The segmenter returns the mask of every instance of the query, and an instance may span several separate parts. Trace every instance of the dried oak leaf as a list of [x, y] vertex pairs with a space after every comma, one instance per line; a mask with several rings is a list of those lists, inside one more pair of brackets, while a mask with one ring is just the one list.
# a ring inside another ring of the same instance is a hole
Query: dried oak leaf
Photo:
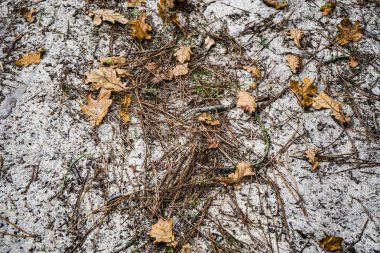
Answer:
[[128, 19], [124, 17], [125, 16], [121, 14], [112, 10], [106, 9], [102, 9], [98, 10], [92, 11], [89, 13], [89, 16], [94, 16], [93, 24], [97, 26], [101, 25], [102, 21], [108, 21], [114, 24], [116, 22], [118, 22], [122, 24], [126, 24], [128, 23]]
[[33, 14], [38, 12], [40, 11], [36, 8], [33, 8], [29, 10], [30, 9], [24, 8], [22, 10], [21, 8], [20, 14], [24, 17], [27, 22], [32, 23], [36, 21], [34, 16], [33, 15]]
[[141, 5], [142, 3], [146, 3], [146, 0], [128, 0], [124, 3], [123, 7], [131, 8], [136, 7], [142, 6]]
[[331, 14], [335, 11], [336, 7], [336, 1], [328, 1], [330, 0], [326, 1], [325, 5], [321, 6], [320, 11], [321, 11], [323, 16], [326, 16]]
[[288, 64], [292, 72], [296, 74], [297, 73], [299, 72], [301, 64], [301, 60], [300, 57], [299, 57], [295, 55], [290, 55], [290, 53], [287, 57]]
[[91, 97], [91, 95], [88, 95], [87, 100], [88, 105], [83, 105], [82, 103], [81, 107], [83, 113], [89, 116], [88, 120], [93, 121], [93, 126], [98, 126], [102, 121], [106, 114], [107, 114], [109, 106], [112, 104], [112, 99], [109, 99], [111, 95], [111, 91], [102, 88], [98, 96], [98, 99], [96, 100]]
[[121, 65], [125, 65], [127, 60], [126, 59], [125, 57], [111, 56], [113, 57], [100, 57], [100, 62], [104, 65]]
[[130, 121], [130, 114], [129, 110], [131, 102], [131, 96], [132, 95], [128, 94], [123, 97], [120, 107], [119, 114], [124, 122], [127, 123]]
[[350, 67], [355, 68], [359, 65], [359, 62], [356, 56], [354, 55], [350, 55], [348, 64], [349, 64]]
[[214, 45], [215, 45], [215, 40], [209, 36], [207, 36], [206, 40], [205, 38], [204, 46], [207, 51]]
[[262, 72], [257, 68], [253, 66], [243, 66], [243, 69], [247, 71], [252, 74], [252, 76], [256, 78], [256, 79], [260, 79], [262, 76]]
[[17, 60], [15, 62], [16, 65], [19, 66], [28, 66], [32, 64], [39, 64], [41, 61], [41, 55], [43, 51], [42, 50], [38, 50], [36, 51], [28, 52], [26, 55], [22, 56]]
[[317, 154], [319, 151], [319, 149], [317, 148], [310, 148], [306, 150], [304, 155], [305, 155], [306, 158], [308, 158], [309, 162], [312, 166], [312, 167], [311, 171], [314, 172], [318, 169], [319, 165]]
[[327, 235], [319, 241], [319, 244], [321, 248], [327, 251], [330, 251], [343, 250], [342, 242], [345, 240], [341, 237], [339, 237]]
[[331, 110], [331, 114], [340, 122], [344, 124], [350, 122], [350, 116], [346, 115], [342, 112], [342, 108], [343, 104], [340, 102], [334, 100], [330, 97], [324, 92], [322, 90], [314, 99], [314, 101], [312, 105], [315, 109], [320, 109], [324, 108], [329, 109]]
[[252, 169], [250, 164], [246, 162], [240, 162], [236, 167], [235, 172], [228, 175], [228, 177], [214, 178], [217, 180], [222, 182], [226, 184], [233, 184], [238, 182], [244, 177], [254, 175], [254, 173]]
[[136, 38], [140, 41], [144, 40], [142, 39], [147, 39], [147, 40], [151, 39], [151, 35], [148, 34], [148, 31], [152, 31], [152, 27], [147, 23], [145, 22], [146, 16], [146, 11], [144, 10], [143, 12], [142, 10], [136, 20], [132, 20], [128, 21], [131, 27], [132, 36]]
[[213, 126], [215, 126], [220, 125], [220, 121], [218, 120], [212, 119], [212, 118], [211, 114], [207, 113], [202, 113], [198, 118], [198, 120], [199, 122]]
[[245, 91], [242, 90], [238, 92], [237, 96], [237, 100], [236, 104], [237, 106], [242, 108], [245, 112], [252, 113], [256, 110], [257, 106], [255, 98], [249, 93]]
[[158, 243], [162, 242], [166, 243], [167, 246], [174, 246], [178, 243], [175, 242], [175, 237], [173, 231], [173, 220], [171, 217], [169, 220], [165, 220], [160, 218], [157, 223], [153, 225], [149, 234], [152, 238], [156, 238], [155, 239], [154, 243]]
[[219, 146], [219, 142], [214, 140], [212, 140], [208, 142], [208, 144], [207, 148], [210, 149], [217, 149]]
[[264, 3], [268, 6], [278, 9], [283, 9], [287, 7], [288, 6], [287, 2], [283, 1], [269, 0], [263, 0]]
[[301, 48], [301, 42], [303, 34], [303, 31], [300, 29], [294, 28], [289, 31], [288, 35], [292, 40], [293, 38], [293, 40], [295, 44], [298, 48]]
[[359, 21], [355, 21], [354, 25], [348, 18], [344, 18], [341, 22], [337, 27], [339, 32], [337, 37], [339, 46], [340, 45], [345, 45], [349, 43], [351, 41], [355, 42], [360, 40], [363, 35], [364, 31], [364, 30], [361, 26]]
[[299, 104], [304, 107], [312, 105], [314, 101], [313, 98], [317, 91], [317, 87], [312, 85], [312, 84], [311, 80], [307, 77], [305, 77], [302, 86], [299, 81], [290, 80], [290, 88], [292, 92], [299, 95], [300, 96], [297, 96]]
[[184, 63], [186, 64], [178, 65], [172, 70], [172, 74], [176, 77], [188, 74], [189, 70], [188, 67], [188, 63]]
[[85, 72], [86, 78], [85, 83], [87, 84], [91, 83], [91, 88], [94, 90], [101, 88], [117, 92], [124, 90], [126, 88], [125, 84], [121, 81], [117, 74], [116, 70], [112, 68], [100, 67], [99, 68], [90, 72]]
[[178, 62], [181, 64], [186, 63], [184, 62], [189, 61], [192, 53], [191, 48], [191, 46], [181, 46], [174, 54], [174, 56], [176, 56]]

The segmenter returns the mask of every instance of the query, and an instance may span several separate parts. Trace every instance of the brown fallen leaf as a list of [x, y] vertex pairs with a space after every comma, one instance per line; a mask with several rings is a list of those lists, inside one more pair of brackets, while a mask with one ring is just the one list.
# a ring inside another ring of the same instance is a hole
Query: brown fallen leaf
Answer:
[[206, 40], [205, 38], [204, 46], [207, 51], [214, 45], [215, 45], [215, 40], [209, 36], [207, 36]]
[[97, 26], [101, 25], [102, 21], [108, 21], [114, 24], [116, 22], [118, 22], [122, 24], [126, 24], [128, 23], [128, 19], [124, 17], [125, 16], [121, 14], [112, 10], [106, 9], [99, 9], [101, 10], [90, 11], [89, 16], [94, 16], [93, 24]]
[[327, 235], [319, 241], [319, 244], [321, 248], [327, 251], [330, 251], [343, 250], [342, 242], [345, 240], [341, 237], [339, 237]]
[[253, 66], [243, 66], [243, 69], [247, 71], [252, 74], [252, 76], [256, 78], [256, 79], [260, 79], [262, 76], [262, 72], [257, 68]]
[[175, 237], [173, 231], [173, 220], [171, 217], [169, 220], [165, 220], [160, 218], [157, 223], [153, 225], [149, 234], [152, 238], [156, 238], [155, 239], [154, 243], [158, 243], [162, 242], [166, 243], [167, 246], [174, 246], [178, 243], [175, 242]]
[[191, 48], [191, 46], [181, 46], [174, 54], [174, 56], [176, 56], [178, 62], [181, 64], [186, 63], [184, 62], [189, 61], [192, 53]]
[[171, 23], [172, 24], [185, 35], [186, 35], [186, 31], [183, 28], [181, 24], [178, 16], [177, 13], [170, 13], [169, 7], [160, 1], [160, 3], [157, 3], [157, 12], [160, 18], [162, 19], [164, 27], [166, 27], [168, 23]]
[[355, 55], [350, 55], [348, 64], [349, 64], [350, 67], [355, 68], [359, 65], [359, 62]]
[[238, 182], [244, 177], [254, 175], [254, 173], [251, 167], [250, 163], [244, 162], [240, 162], [236, 167], [235, 172], [228, 175], [228, 177], [214, 178], [214, 179], [224, 183], [227, 184], [233, 184]]
[[287, 7], [288, 6], [287, 2], [283, 1], [269, 0], [263, 0], [264, 3], [268, 6], [278, 9], [283, 9]]
[[300, 48], [302, 47], [301, 42], [303, 35], [303, 31], [300, 29], [294, 28], [289, 31], [288, 36], [292, 39], [293, 39], [294, 42], [297, 47]]
[[324, 5], [320, 8], [320, 12], [321, 11], [323, 16], [326, 16], [331, 14], [335, 11], [336, 7], [336, 1], [327, 0], [325, 4], [326, 5]]
[[124, 122], [126, 123], [130, 122], [130, 114], [129, 109], [131, 102], [131, 96], [132, 95], [128, 94], [127, 95], [126, 94], [122, 100], [120, 107], [119, 114]]
[[87, 100], [87, 105], [82, 104], [80, 107], [81, 107], [83, 113], [89, 116], [88, 119], [93, 122], [93, 126], [98, 126], [102, 121], [106, 114], [107, 114], [109, 106], [112, 104], [112, 99], [109, 99], [111, 95], [111, 91], [102, 88], [98, 96], [98, 99], [96, 100], [91, 97], [91, 95], [88, 95]]
[[245, 112], [252, 113], [256, 110], [257, 106], [255, 98], [249, 93], [245, 91], [242, 90], [238, 92], [237, 96], [237, 100], [236, 104], [237, 106], [242, 108]]
[[323, 91], [322, 90], [314, 99], [314, 101], [312, 105], [315, 109], [320, 109], [324, 108], [329, 109], [331, 110], [331, 114], [340, 122], [344, 124], [350, 122], [350, 116], [343, 113], [342, 108], [343, 104], [340, 102], [334, 100], [330, 97]]
[[299, 57], [295, 55], [290, 55], [290, 53], [287, 57], [288, 64], [292, 72], [295, 74], [299, 72], [301, 65], [301, 61], [300, 57]]
[[150, 81], [154, 84], [157, 84], [164, 81], [168, 81], [172, 80], [174, 75], [173, 76], [173, 71], [167, 71], [166, 73], [162, 73], [156, 74], [154, 78]]
[[320, 151], [319, 148], [308, 148], [305, 152], [305, 157], [308, 158], [309, 162], [312, 166], [311, 172], [315, 172], [318, 169], [319, 165], [317, 154]]
[[364, 31], [364, 30], [361, 26], [359, 21], [356, 21], [354, 25], [348, 18], [344, 18], [338, 26], [337, 25], [338, 31], [338, 35], [337, 37], [339, 46], [340, 45], [345, 45], [349, 43], [351, 41], [355, 42], [360, 40], [363, 35]]
[[32, 64], [39, 64], [41, 61], [41, 55], [43, 51], [44, 50], [38, 50], [36, 51], [28, 52], [26, 55], [22, 56], [17, 60], [15, 62], [16, 65], [19, 66], [28, 66]]
[[40, 11], [36, 8], [33, 8], [29, 10], [30, 9], [24, 8], [22, 10], [21, 8], [20, 14], [24, 17], [27, 22], [32, 23], [36, 21], [35, 17], [33, 15], [34, 13], [38, 13]]
[[104, 65], [125, 65], [127, 60], [125, 57], [111, 56], [113, 57], [100, 57], [100, 62]]
[[257, 88], [257, 84], [258, 83], [255, 82], [251, 83], [249, 87], [250, 89], [254, 89]]
[[166, 6], [171, 9], [175, 8], [177, 4], [182, 3], [184, 3], [188, 1], [186, 0], [160, 0], [160, 3], [165, 6]]
[[127, 23], [130, 23], [132, 36], [136, 38], [140, 41], [144, 40], [142, 39], [147, 39], [147, 40], [151, 39], [151, 35], [148, 34], [148, 31], [152, 31], [152, 27], [149, 24], [145, 22], [146, 16], [146, 11], [144, 10], [140, 12], [140, 13], [136, 20], [131, 20]]
[[209, 125], [214, 126], [220, 125], [220, 121], [218, 120], [212, 119], [212, 118], [211, 114], [207, 113], [203, 113], [198, 117], [198, 121], [205, 124]]
[[88, 84], [90, 83], [93, 90], [97, 90], [98, 89], [103, 88], [108, 90], [117, 92], [125, 90], [126, 88], [125, 84], [121, 81], [117, 74], [116, 70], [112, 68], [100, 67], [99, 68], [90, 72], [85, 72], [86, 78], [85, 83]]
[[211, 149], [217, 149], [219, 146], [219, 142], [217, 141], [209, 141], [208, 143], [208, 147], [206, 148]]
[[290, 80], [290, 88], [293, 93], [298, 94], [297, 99], [298, 97], [298, 102], [302, 107], [310, 106], [314, 103], [313, 97], [317, 91], [317, 87], [313, 85], [312, 84], [311, 80], [307, 77], [305, 77], [302, 86], [299, 81]]
[[176, 77], [188, 74], [189, 70], [188, 67], [188, 63], [184, 63], [186, 64], [178, 65], [172, 70], [172, 74]]
[[181, 250], [181, 253], [191, 253], [191, 248], [190, 244], [187, 244], [183, 246]]
[[128, 0], [124, 3], [123, 7], [131, 8], [136, 7], [142, 6], [141, 5], [142, 3], [146, 3], [146, 0]]

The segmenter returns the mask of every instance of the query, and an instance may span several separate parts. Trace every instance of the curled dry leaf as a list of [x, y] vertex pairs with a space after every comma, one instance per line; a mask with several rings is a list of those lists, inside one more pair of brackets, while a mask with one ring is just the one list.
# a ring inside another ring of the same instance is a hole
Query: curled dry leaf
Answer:
[[38, 12], [40, 11], [36, 8], [33, 8], [29, 10], [30, 9], [24, 8], [22, 10], [21, 8], [20, 14], [24, 17], [27, 22], [32, 23], [36, 21], [35, 16], [34, 18], [33, 14]]
[[238, 182], [244, 177], [254, 175], [254, 173], [252, 170], [250, 163], [244, 162], [240, 162], [236, 167], [235, 172], [228, 175], [228, 177], [216, 178], [215, 179], [224, 183], [229, 184], [233, 184]]
[[162, 242], [166, 243], [167, 246], [174, 246], [178, 243], [175, 242], [175, 237], [173, 231], [173, 220], [171, 217], [169, 220], [159, 219], [157, 223], [153, 225], [149, 234], [152, 238], [156, 238], [155, 239], [154, 243], [158, 243]]
[[324, 5], [320, 8], [320, 12], [321, 11], [323, 16], [326, 16], [331, 14], [335, 11], [336, 7], [336, 1], [333, 1], [330, 0], [326, 1], [325, 5]]
[[19, 66], [28, 66], [32, 64], [39, 64], [41, 60], [41, 55], [43, 51], [42, 50], [38, 50], [36, 51], [28, 52], [26, 55], [22, 56], [17, 60], [15, 62], [16, 65]]
[[290, 53], [287, 57], [288, 64], [292, 72], [296, 74], [297, 73], [299, 72], [301, 64], [301, 60], [300, 57], [299, 57], [295, 55], [290, 55]]
[[178, 65], [172, 70], [172, 74], [176, 77], [188, 74], [189, 70], [188, 67], [188, 63], [185, 64], [179, 65]]
[[205, 38], [204, 46], [207, 51], [214, 45], [215, 45], [215, 43], [214, 39], [209, 36], [207, 36], [206, 40]]
[[211, 114], [207, 113], [202, 113], [198, 118], [198, 120], [199, 122], [213, 126], [215, 126], [220, 125], [220, 121], [218, 120], [212, 119], [212, 118]]
[[82, 105], [80, 106], [82, 110], [83, 113], [89, 116], [88, 119], [91, 121], [93, 121], [93, 125], [98, 126], [102, 121], [106, 114], [107, 114], [109, 106], [112, 104], [112, 99], [109, 99], [111, 95], [111, 91], [109, 91], [105, 89], [101, 89], [101, 90], [96, 101], [90, 96], [92, 95], [88, 95], [87, 100], [88, 105]]
[[127, 88], [126, 87], [125, 84], [121, 81], [117, 74], [116, 70], [112, 68], [101, 67], [97, 69], [90, 72], [85, 72], [86, 78], [85, 83], [88, 84], [90, 83], [93, 90], [98, 90], [96, 89], [103, 88], [109, 90], [118, 92], [123, 90]]
[[189, 61], [192, 53], [191, 48], [191, 46], [181, 46], [174, 54], [174, 56], [176, 56], [178, 62], [181, 64], [186, 63], [184, 62]]
[[131, 8], [136, 7], [142, 6], [141, 5], [142, 3], [146, 3], [146, 0], [128, 0], [124, 3], [123, 7]]
[[190, 244], [187, 244], [183, 246], [181, 250], [181, 253], [191, 253], [191, 248]]
[[127, 60], [126, 59], [125, 57], [111, 56], [113, 57], [100, 57], [100, 62], [104, 65], [115, 65], [113, 66], [121, 65], [125, 65]]
[[247, 71], [252, 74], [252, 76], [256, 78], [256, 79], [260, 79], [262, 76], [262, 72], [257, 68], [253, 66], [243, 66], [243, 69]]
[[126, 18], [121, 14], [112, 10], [106, 9], [99, 9], [101, 10], [90, 11], [89, 16], [94, 16], [93, 24], [97, 26], [101, 25], [102, 21], [108, 21], [114, 24], [116, 22], [118, 22], [122, 24], [126, 24], [128, 23], [128, 19]]
[[136, 38], [140, 41], [144, 40], [142, 39], [147, 39], [147, 40], [151, 39], [151, 35], [148, 34], [148, 31], [152, 31], [152, 27], [147, 23], [145, 22], [146, 16], [146, 11], [144, 10], [143, 12], [142, 10], [136, 20], [128, 20], [129, 25], [130, 23], [132, 36]]
[[297, 94], [298, 102], [302, 107], [310, 106], [314, 103], [313, 97], [317, 91], [317, 87], [313, 85], [312, 84], [311, 80], [307, 77], [305, 77], [302, 86], [299, 81], [290, 80], [290, 88], [293, 93]]
[[291, 39], [293, 39], [293, 40], [295, 44], [298, 48], [301, 48], [301, 42], [303, 34], [303, 31], [301, 29], [293, 28], [295, 29], [291, 29], [288, 34]]
[[247, 92], [242, 90], [243, 91], [239, 91], [237, 95], [237, 100], [236, 104], [237, 106], [242, 108], [245, 112], [252, 113], [256, 110], [257, 106], [255, 98], [251, 94]]
[[319, 241], [319, 244], [321, 248], [327, 251], [330, 251], [343, 250], [342, 242], [345, 240], [341, 237], [339, 237], [327, 235]]
[[359, 65], [359, 62], [355, 55], [350, 55], [349, 59], [349, 63], [348, 61], [350, 67], [355, 68]]
[[312, 105], [315, 109], [320, 109], [324, 108], [329, 109], [331, 110], [331, 114], [341, 123], [343, 124], [351, 122], [350, 121], [350, 116], [343, 113], [342, 108], [343, 104], [340, 102], [334, 100], [330, 97], [324, 92], [323, 91], [318, 94], [318, 96], [314, 98], [314, 101]]
[[319, 151], [319, 149], [317, 148], [310, 148], [306, 150], [304, 155], [305, 155], [306, 159], [307, 157], [309, 162], [312, 166], [311, 172], [315, 172], [318, 169], [319, 165], [317, 154]]
[[341, 22], [337, 27], [339, 32], [337, 37], [339, 46], [340, 45], [345, 45], [349, 43], [351, 41], [355, 42], [360, 40], [363, 35], [364, 31], [361, 27], [360, 22], [356, 21], [354, 25], [348, 18], [344, 18]]
[[130, 121], [130, 114], [129, 110], [131, 102], [131, 96], [132, 95], [128, 94], [124, 96], [121, 103], [120, 108], [119, 114], [124, 122], [127, 123]]
[[286, 1], [282, 1], [270, 0], [263, 0], [264, 3], [268, 6], [278, 9], [283, 9], [287, 7], [288, 5]]

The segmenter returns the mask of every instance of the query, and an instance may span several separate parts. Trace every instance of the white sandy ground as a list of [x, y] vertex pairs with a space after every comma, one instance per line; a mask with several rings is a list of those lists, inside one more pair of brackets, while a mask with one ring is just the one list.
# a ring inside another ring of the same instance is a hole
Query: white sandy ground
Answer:
[[[77, 198], [64, 188], [62, 195], [55, 197], [65, 180], [73, 181], [68, 187], [78, 187], [77, 178], [92, 174], [98, 165], [112, 159], [106, 170], [109, 183], [117, 177], [119, 184], [108, 186], [107, 196], [101, 196], [98, 191], [89, 192], [84, 201], [83, 212], [93, 209], [114, 194], [123, 193], [139, 189], [139, 183], [134, 181], [135, 174], [131, 172], [130, 165], [137, 165], [137, 174], [144, 158], [145, 145], [142, 140], [138, 122], [133, 116], [129, 131], [129, 145], [124, 145], [118, 122], [116, 108], [107, 117], [96, 131], [82, 114], [79, 107], [83, 100], [74, 93], [62, 94], [62, 82], [81, 90], [84, 72], [93, 68], [98, 57], [109, 54], [109, 32], [106, 27], [95, 29], [84, 9], [86, 1], [74, 0], [58, 1], [50, 0], [29, 2], [25, 5], [41, 9], [36, 23], [28, 24], [15, 12], [14, 7], [23, 1], [6, 0], [0, 2], [0, 15], [1, 61], [4, 68], [0, 75], [0, 98], [3, 102], [0, 112], [0, 153], [4, 164], [0, 176], [0, 214], [38, 238], [0, 237], [0, 252], [62, 252], [69, 246], [74, 235], [69, 233], [66, 223]], [[380, 180], [379, 168], [360, 168], [346, 172], [336, 173], [353, 167], [322, 162], [318, 173], [310, 173], [310, 166], [302, 156], [304, 150], [309, 146], [326, 147], [323, 154], [338, 155], [353, 153], [353, 146], [346, 134], [332, 145], [327, 146], [342, 134], [342, 129], [330, 116], [328, 110], [303, 113], [294, 96], [289, 92], [263, 111], [273, 144], [269, 154], [274, 154], [295, 136], [297, 141], [280, 157], [277, 169], [268, 173], [268, 177], [277, 182], [284, 204], [290, 231], [297, 238], [293, 250], [283, 237], [273, 248], [273, 252], [297, 252], [308, 239], [302, 239], [297, 231], [321, 239], [324, 232], [344, 237], [346, 246], [358, 238], [366, 221], [370, 219], [361, 239], [355, 246], [356, 253], [380, 252]], [[231, 35], [248, 50], [251, 58], [271, 74], [260, 85], [260, 91], [275, 94], [283, 89], [292, 75], [286, 64], [286, 53], [305, 54], [302, 50], [296, 49], [285, 33], [268, 30], [262, 39], [242, 33], [248, 23], [262, 20], [275, 12], [258, 0], [204, 1], [208, 4], [203, 14], [209, 30], [216, 31], [226, 24]], [[315, 52], [328, 44], [320, 33], [334, 35], [340, 19], [348, 14], [352, 20], [367, 20], [366, 28], [375, 38], [379, 36], [379, 7], [362, 7], [347, 5], [354, 1], [341, 1], [337, 12], [330, 18], [322, 18], [318, 10], [324, 1], [312, 1], [292, 0], [289, 9], [277, 15], [274, 21], [279, 22], [286, 16], [290, 21], [284, 26], [288, 29], [295, 27], [302, 28], [310, 35]], [[140, 223], [138, 213], [133, 217], [127, 217], [121, 213], [115, 213], [98, 229], [89, 236], [80, 252], [115, 252], [137, 235], [146, 234], [151, 224]], [[242, 190], [234, 192], [238, 204], [248, 217], [257, 222], [276, 224], [276, 220], [260, 211], [259, 194], [270, 194], [268, 206], [277, 209], [273, 196], [266, 186], [247, 182], [242, 184]], [[323, 90], [326, 82], [337, 80], [334, 64], [322, 67], [322, 74], [317, 67], [318, 61], [324, 61], [339, 55], [336, 50], [328, 49], [316, 54], [316, 58], [301, 71], [300, 77], [308, 76], [317, 82], [319, 90]], [[210, 214], [237, 238], [249, 243], [251, 239], [242, 226], [221, 218], [222, 211], [234, 215], [229, 204], [230, 199], [223, 195], [218, 197]], [[349, 131], [361, 159], [380, 162], [380, 141], [365, 140], [353, 131]], [[379, 97], [379, 72], [371, 65], [360, 76], [360, 87]], [[41, 64], [23, 68], [16, 67], [13, 62], [19, 55], [38, 48], [46, 49]], [[361, 53], [379, 56], [380, 44], [368, 34], [357, 44]], [[253, 122], [251, 131], [241, 141], [257, 154], [263, 153], [264, 143], [253, 138], [260, 129]], [[129, 49], [127, 41], [119, 38], [115, 43], [113, 54], [117, 55]], [[195, 252], [211, 252], [211, 248], [200, 239], [194, 238]], [[367, 108], [374, 112], [375, 121], [380, 125], [379, 102], [374, 100]], [[323, 252], [313, 239], [302, 252]], [[227, 114], [231, 118], [248, 119], [240, 109], [233, 109]], [[241, 70], [241, 85], [246, 88], [253, 79]], [[7, 50], [17, 35], [27, 32], [8, 55]], [[0, 220], [0, 231], [13, 232], [13, 228]], [[38, 176], [24, 193], [34, 169], [38, 171]], [[357, 119], [353, 118], [352, 129], [363, 131]], [[217, 44], [211, 53], [217, 55], [225, 49]], [[262, 50], [261, 39], [272, 40], [268, 47]], [[266, 237], [258, 230], [250, 232], [257, 237]], [[211, 224], [203, 230], [216, 234]], [[74, 164], [77, 175], [70, 172], [69, 167]], [[265, 247], [250, 251], [269, 252]], [[154, 1], [148, 0], [148, 6], [154, 9]], [[132, 253], [137, 244], [124, 251]], [[155, 27], [162, 25], [155, 16]], [[247, 159], [252, 160], [256, 156], [247, 154]], [[155, 149], [156, 156], [160, 157], [160, 151]], [[348, 106], [345, 111], [352, 113]]]

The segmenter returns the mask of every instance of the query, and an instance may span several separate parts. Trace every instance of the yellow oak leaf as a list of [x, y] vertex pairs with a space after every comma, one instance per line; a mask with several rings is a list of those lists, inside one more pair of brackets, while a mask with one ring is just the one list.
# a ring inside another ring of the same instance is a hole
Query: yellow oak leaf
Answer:
[[324, 108], [329, 109], [331, 110], [331, 114], [340, 122], [344, 124], [350, 122], [350, 116], [346, 115], [342, 112], [342, 108], [343, 104], [340, 102], [334, 100], [330, 97], [324, 92], [323, 91], [318, 94], [318, 96], [314, 98], [314, 101], [312, 105], [315, 109], [320, 109]]
[[317, 154], [320, 150], [317, 148], [308, 148], [305, 152], [305, 157], [308, 158], [309, 162], [312, 166], [312, 167], [311, 171], [314, 172], [318, 169], [319, 165]]
[[129, 8], [137, 7], [141, 6], [142, 3], [146, 3], [146, 0], [127, 0], [124, 4], [123, 6]]
[[151, 35], [148, 34], [148, 31], [152, 31], [152, 27], [147, 23], [145, 22], [146, 16], [146, 11], [144, 10], [143, 12], [142, 10], [136, 20], [131, 20], [127, 23], [130, 23], [132, 36], [136, 38], [140, 41], [144, 40], [142, 39], [147, 39], [147, 40], [151, 39]]
[[323, 16], [326, 16], [331, 14], [335, 11], [336, 7], [336, 1], [333, 1], [329, 0], [327, 1], [326, 1], [325, 5], [321, 6], [320, 11], [321, 11]]
[[314, 103], [313, 97], [317, 91], [317, 87], [313, 85], [312, 84], [311, 80], [307, 77], [305, 77], [302, 86], [299, 81], [290, 80], [290, 88], [293, 93], [298, 94], [297, 99], [298, 97], [298, 102], [302, 107], [310, 106]]
[[257, 106], [255, 98], [249, 93], [245, 91], [242, 90], [238, 92], [237, 96], [237, 100], [236, 104], [237, 106], [242, 108], [245, 112], [252, 113], [256, 110]]
[[157, 223], [153, 225], [149, 234], [152, 238], [156, 238], [155, 239], [154, 243], [158, 243], [162, 242], [166, 243], [167, 246], [174, 246], [178, 243], [175, 242], [175, 237], [173, 231], [173, 220], [171, 217], [169, 220], [165, 220], [160, 218]]
[[252, 76], [258, 79], [260, 79], [262, 76], [262, 72], [257, 68], [253, 66], [243, 66], [243, 69], [247, 71], [252, 74]]
[[32, 64], [39, 64], [41, 61], [41, 55], [43, 51], [42, 50], [38, 50], [36, 51], [28, 52], [26, 55], [22, 56], [17, 60], [15, 62], [16, 65], [19, 66], [28, 66]]
[[130, 114], [129, 109], [131, 102], [131, 96], [132, 95], [128, 94], [127, 95], [126, 94], [122, 100], [120, 107], [119, 114], [124, 122], [127, 123], [130, 121]]
[[301, 42], [303, 34], [303, 31], [300, 29], [294, 28], [289, 31], [288, 35], [292, 40], [293, 38], [293, 40], [295, 44], [298, 48], [301, 48]]
[[319, 244], [321, 248], [327, 251], [330, 251], [343, 250], [342, 242], [345, 240], [341, 237], [339, 237], [327, 235], [319, 241]]
[[337, 27], [339, 32], [337, 37], [339, 46], [340, 45], [345, 45], [349, 43], [351, 41], [355, 42], [360, 40], [363, 35], [364, 31], [364, 30], [361, 26], [359, 21], [356, 21], [354, 25], [348, 18], [344, 18], [341, 22]]
[[126, 24], [128, 23], [128, 19], [124, 17], [125, 16], [115, 11], [107, 9], [99, 9], [101, 10], [90, 11], [89, 16], [94, 16], [94, 20], [93, 21], [94, 25], [98, 26], [101, 25], [102, 21], [108, 21], [114, 24], [116, 22], [118, 22], [122, 24]]
[[218, 120], [212, 119], [212, 118], [211, 114], [207, 113], [202, 113], [198, 118], [198, 120], [199, 122], [213, 126], [220, 125], [220, 121]]
[[105, 89], [101, 89], [97, 100], [93, 99], [90, 94], [89, 96], [88, 94], [87, 101], [87, 105], [82, 104], [80, 107], [81, 107], [83, 113], [89, 116], [88, 119], [93, 122], [93, 126], [98, 126], [102, 121], [106, 114], [107, 114], [109, 106], [112, 104], [112, 99], [109, 99], [111, 95], [111, 91]]
[[40, 11], [36, 8], [33, 8], [29, 10], [30, 9], [24, 8], [22, 10], [21, 8], [20, 14], [24, 17], [27, 22], [32, 23], [36, 21], [35, 16], [34, 18], [33, 14], [38, 12]]
[[125, 65], [127, 61], [125, 57], [111, 56], [113, 57], [100, 57], [100, 62], [104, 65]]
[[181, 46], [174, 54], [174, 56], [176, 56], [178, 62], [181, 64], [186, 63], [184, 62], [189, 61], [192, 53], [191, 48], [191, 46]]
[[283, 9], [287, 7], [288, 5], [286, 1], [282, 1], [270, 0], [263, 0], [266, 5], [272, 7], [273, 7], [277, 9]]
[[186, 64], [178, 65], [172, 70], [172, 73], [175, 77], [184, 75], [188, 74], [189, 70], [188, 67], [188, 63], [184, 63]]
[[126, 89], [126, 88], [125, 84], [121, 81], [117, 74], [116, 70], [112, 68], [100, 67], [99, 68], [90, 72], [85, 72], [86, 78], [85, 83], [88, 84], [90, 83], [93, 90], [98, 90], [96, 89], [102, 88], [113, 91], [118, 92]]
[[290, 53], [287, 57], [288, 64], [292, 72], [296, 74], [297, 73], [299, 72], [301, 64], [301, 60], [300, 57], [299, 57], [295, 55], [290, 55]]
[[254, 175], [254, 173], [251, 167], [250, 163], [244, 162], [240, 162], [236, 167], [235, 172], [228, 175], [228, 177], [214, 178], [217, 180], [226, 184], [233, 184], [238, 182], [244, 177]]

